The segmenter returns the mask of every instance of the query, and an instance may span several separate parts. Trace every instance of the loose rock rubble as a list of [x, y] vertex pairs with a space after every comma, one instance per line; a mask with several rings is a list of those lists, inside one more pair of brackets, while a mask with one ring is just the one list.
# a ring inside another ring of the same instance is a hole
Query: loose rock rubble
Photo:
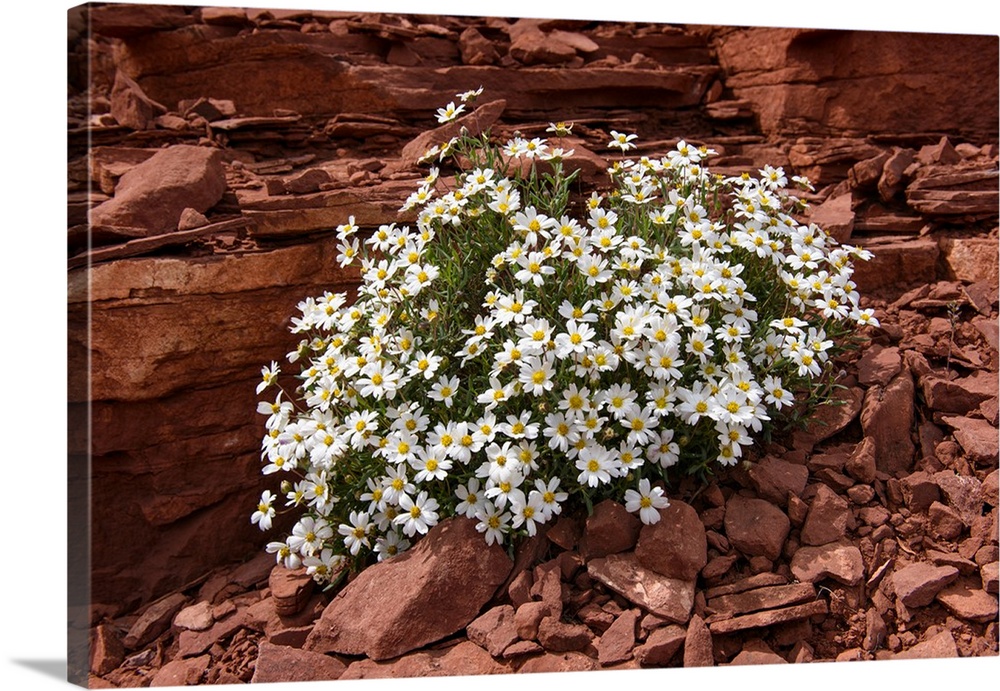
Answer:
[[[988, 655], [998, 654], [998, 332], [996, 44], [905, 35], [321, 12], [108, 5], [91, 9], [93, 35], [71, 22], [68, 206], [71, 406], [92, 406], [93, 524], [100, 527], [93, 547], [90, 686], [115, 687]], [[590, 516], [567, 516], [518, 548], [514, 561], [483, 549], [482, 538], [457, 519], [432, 530], [433, 559], [473, 559], [475, 567], [441, 566], [450, 574], [475, 576], [458, 607], [435, 578], [417, 579], [390, 599], [373, 600], [369, 589], [407, 557], [374, 566], [330, 592], [318, 592], [308, 577], [276, 567], [246, 515], [261, 490], [253, 390], [260, 365], [293, 347], [284, 321], [304, 296], [354, 287], [357, 275], [338, 268], [332, 229], [352, 215], [364, 230], [399, 220], [398, 209], [425, 173], [416, 161], [442, 132], [426, 134], [434, 108], [481, 84], [489, 97], [464, 124], [541, 136], [550, 120], [573, 120], [573, 159], [586, 192], [603, 184], [608, 130], [636, 131], [646, 143], [637, 155], [662, 153], [679, 135], [720, 152], [712, 168], [726, 174], [773, 164], [814, 180], [809, 219], [876, 254], [856, 271], [857, 286], [882, 323], [870, 340], [840, 363], [838, 402], [707, 486], [679, 481], [657, 526], [644, 526], [613, 501], [597, 505]], [[894, 54], [935, 56], [937, 68], [887, 79], [877, 66]], [[940, 123], [908, 94], [940, 94], [955, 106]], [[131, 543], [149, 546], [141, 567], [121, 560]], [[85, 391], [88, 308], [91, 400], [74, 392]], [[350, 631], [338, 632], [336, 612], [354, 612]], [[275, 94], [274, 74], [300, 87]]]

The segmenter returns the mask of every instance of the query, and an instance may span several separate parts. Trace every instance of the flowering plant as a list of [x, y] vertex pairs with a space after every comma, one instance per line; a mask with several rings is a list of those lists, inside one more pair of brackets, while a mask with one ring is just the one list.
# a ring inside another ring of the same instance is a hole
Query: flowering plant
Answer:
[[[795, 394], [814, 399], [841, 338], [857, 325], [877, 324], [871, 310], [860, 310], [851, 261], [869, 253], [837, 242], [816, 225], [799, 223], [792, 214], [805, 205], [790, 193], [783, 169], [766, 167], [756, 176], [724, 177], [710, 173], [703, 162], [715, 152], [681, 142], [663, 158], [627, 158], [637, 135], [612, 132], [609, 145], [624, 154], [610, 168], [611, 191], [573, 202], [574, 173], [565, 169], [566, 152], [541, 138], [515, 137], [502, 145], [464, 132], [427, 156], [452, 163], [457, 171], [449, 187], [435, 167], [400, 210], [417, 210], [416, 228], [386, 224], [363, 239], [353, 218], [337, 228], [341, 266], [359, 265], [362, 279], [355, 300], [330, 292], [302, 301], [291, 330], [303, 338], [288, 360], [301, 366], [293, 392], [277, 385], [278, 365], [265, 366], [257, 394], [276, 386], [278, 394], [258, 407], [267, 418], [262, 446], [263, 474], [282, 477], [280, 499], [302, 515], [286, 539], [266, 546], [288, 568], [305, 565], [317, 581], [328, 581], [346, 561], [395, 555], [445, 516], [462, 515], [474, 520], [487, 543], [509, 543], [513, 534], [533, 534], [572, 501], [590, 507], [596, 498], [615, 497], [646, 524], [658, 521], [669, 469], [700, 473], [745, 459], [756, 435], [796, 408]], [[251, 520], [268, 530], [280, 497], [267, 490]], [[437, 113], [446, 122], [465, 109], [451, 103]], [[548, 129], [562, 138], [572, 126], [559, 122]]]

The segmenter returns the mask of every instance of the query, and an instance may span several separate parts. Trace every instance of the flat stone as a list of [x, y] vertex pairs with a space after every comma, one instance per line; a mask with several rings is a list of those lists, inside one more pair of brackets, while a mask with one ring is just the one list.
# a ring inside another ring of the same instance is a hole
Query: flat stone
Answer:
[[710, 617], [710, 621], [758, 611], [803, 603], [816, 597], [816, 588], [810, 583], [793, 583], [793, 584], [764, 587], [736, 594], [719, 596], [708, 600], [708, 606], [718, 613]]
[[759, 496], [781, 506], [787, 503], [789, 494], [800, 497], [805, 488], [808, 480], [809, 472], [807, 467], [800, 464], [791, 463], [772, 456], [766, 456], [759, 462], [752, 465], [747, 473], [754, 489]]
[[713, 634], [718, 634], [722, 635], [753, 628], [765, 627], [807, 618], [816, 615], [826, 614], [829, 610], [825, 600], [817, 600], [808, 603], [750, 614], [713, 622], [709, 624], [709, 628]]
[[875, 459], [878, 470], [892, 474], [901, 471], [908, 471], [913, 465], [915, 447], [910, 436], [914, 421], [914, 385], [912, 377], [907, 370], [898, 375], [886, 386], [873, 386], [866, 392], [861, 417], [862, 428], [866, 437], [872, 437], [875, 445]]
[[860, 551], [855, 545], [848, 543], [829, 543], [821, 546], [811, 547], [802, 547], [796, 551], [791, 560], [790, 568], [795, 578], [803, 582], [816, 583], [826, 578], [830, 578], [842, 584], [851, 586], [859, 584], [864, 576], [864, 562]]
[[874, 482], [876, 478], [877, 469], [875, 457], [875, 440], [866, 436], [855, 448], [850, 455], [845, 465], [845, 470], [849, 476], [862, 483], [870, 484]]
[[640, 564], [664, 576], [687, 581], [696, 579], [700, 571], [707, 563], [707, 541], [705, 528], [694, 507], [675, 499], [668, 507], [659, 510], [660, 519], [657, 523], [642, 526], [635, 547], [635, 555]]
[[873, 345], [864, 354], [857, 363], [859, 383], [864, 386], [878, 385], [885, 386], [902, 370], [902, 359], [898, 348]]
[[514, 659], [528, 655], [532, 655], [544, 652], [544, 650], [536, 641], [519, 640], [506, 648], [501, 656], [505, 659]]
[[748, 557], [764, 556], [773, 561], [780, 556], [790, 528], [790, 521], [782, 510], [766, 500], [733, 495], [727, 504], [725, 523], [726, 534], [732, 546]]
[[272, 569], [268, 579], [268, 583], [277, 613], [282, 616], [292, 616], [302, 611], [312, 594], [315, 584], [314, 579], [307, 572], [305, 568], [290, 570], [279, 564]]
[[900, 488], [902, 492], [904, 501], [909, 509], [914, 512], [926, 512], [932, 504], [940, 499], [940, 490], [932, 475], [924, 471], [917, 471], [906, 476], [900, 482]]
[[947, 540], [953, 540], [960, 536], [965, 526], [958, 513], [953, 509], [939, 502], [934, 502], [928, 509], [929, 526], [932, 534], [938, 539]]
[[905, 651], [896, 654], [893, 659], [921, 659], [954, 658], [960, 657], [952, 632], [945, 630]]
[[755, 589], [771, 586], [784, 585], [788, 583], [788, 579], [783, 575], [775, 573], [761, 573], [727, 584], [718, 586], [705, 590], [705, 596], [709, 600], [724, 596], [740, 593]]
[[963, 476], [949, 470], [945, 470], [934, 474], [933, 479], [940, 489], [945, 503], [956, 511], [964, 525], [971, 526], [975, 519], [982, 514], [983, 500], [983, 494], [982, 483], [974, 476]]
[[167, 686], [190, 686], [202, 684], [211, 661], [211, 655], [204, 655], [194, 658], [176, 659], [169, 662], [154, 674], [148, 686], [154, 687]]
[[635, 659], [643, 666], [664, 666], [668, 665], [684, 643], [687, 633], [684, 628], [673, 624], [655, 629], [648, 634], [644, 643], [634, 649], [633, 654]]
[[123, 641], [126, 648], [130, 650], [134, 650], [146, 645], [168, 629], [173, 618], [188, 600], [182, 593], [174, 593], [150, 605], [131, 626]]
[[933, 410], [948, 413], [965, 414], [975, 411], [981, 403], [997, 396], [998, 389], [996, 373], [982, 370], [968, 376], [951, 380], [936, 375], [928, 375], [920, 378], [920, 385], [927, 406]]
[[1000, 470], [995, 469], [988, 474], [982, 483], [981, 488], [983, 502], [990, 507], [997, 507], [1000, 503]]
[[565, 652], [582, 650], [595, 641], [595, 637], [592, 631], [586, 625], [568, 623], [547, 615], [539, 624], [537, 638], [539, 644], [546, 650], [552, 652]]
[[601, 502], [594, 506], [592, 514], [586, 520], [580, 551], [585, 558], [589, 559], [630, 550], [635, 547], [642, 527], [641, 521], [634, 515], [630, 513], [621, 504], [609, 499]]
[[945, 424], [952, 428], [955, 438], [971, 461], [979, 465], [996, 464], [1000, 450], [1000, 441], [998, 437], [997, 428], [985, 420], [977, 418], [950, 416], [945, 416], [941, 419]]
[[684, 641], [683, 664], [684, 668], [693, 667], [699, 667], [714, 666], [714, 651], [712, 633], [706, 623], [699, 615], [695, 614], [691, 618]]
[[488, 610], [473, 621], [466, 628], [466, 634], [470, 640], [486, 650], [495, 657], [500, 657], [504, 650], [519, 639], [518, 627], [515, 622], [515, 609], [509, 605], [499, 605]]
[[519, 667], [517, 671], [521, 673], [550, 673], [592, 671], [600, 668], [598, 662], [592, 658], [580, 652], [571, 651], [563, 653], [548, 653], [530, 658]]
[[120, 666], [125, 660], [126, 651], [118, 634], [112, 626], [105, 624], [101, 624], [94, 628], [91, 633], [90, 659], [89, 661], [91, 674], [102, 676], [111, 672]]
[[806, 545], [817, 546], [837, 541], [846, 536], [848, 529], [853, 527], [853, 517], [848, 502], [825, 485], [819, 485], [802, 528], [801, 533], [801, 542]]
[[478, 676], [486, 674], [503, 674], [511, 671], [508, 666], [497, 662], [484, 649], [469, 641], [462, 641], [455, 645], [447, 648], [413, 652], [387, 661], [364, 659], [351, 663], [338, 680], [376, 679], [454, 676]]
[[994, 561], [981, 565], [980, 572], [983, 590], [988, 593], [996, 595], [998, 592], [998, 581], [1000, 581], [1000, 562]]
[[178, 628], [194, 631], [203, 631], [208, 629], [214, 624], [213, 607], [208, 601], [201, 601], [193, 605], [184, 608], [178, 612], [173, 621], [173, 625]]
[[997, 620], [998, 614], [998, 598], [965, 582], [958, 582], [939, 591], [935, 598], [939, 602], [955, 616], [963, 620], [984, 623]]
[[538, 634], [538, 627], [545, 616], [558, 615], [560, 610], [554, 613], [549, 604], [538, 601], [529, 601], [520, 605], [515, 612], [514, 621], [517, 634], [522, 640], [534, 640]]
[[752, 665], [788, 664], [789, 662], [776, 653], [765, 651], [751, 651], [745, 650], [737, 654], [735, 658], [728, 663], [731, 666]]
[[666, 577], [642, 566], [633, 553], [612, 554], [604, 558], [592, 560], [587, 564], [588, 574], [593, 578], [599, 581], [629, 601], [674, 623], [683, 624], [689, 620], [694, 605], [695, 587], [695, 580], [687, 581]]
[[928, 606], [943, 588], [956, 580], [959, 575], [958, 569], [950, 566], [934, 566], [925, 562], [918, 562], [893, 571], [892, 580], [896, 595], [903, 603], [908, 608]]
[[811, 447], [831, 437], [846, 428], [857, 416], [861, 410], [864, 398], [864, 391], [859, 386], [844, 390], [838, 389], [832, 396], [830, 404], [819, 406], [809, 418], [809, 423], [805, 430], [797, 431], [794, 436], [796, 447]]
[[597, 644], [598, 660], [603, 667], [632, 659], [636, 640], [636, 628], [641, 612], [636, 609], [630, 609], [619, 615], [611, 625], [601, 636]]
[[339, 679], [348, 668], [344, 663], [331, 656], [281, 645], [276, 645], [267, 641], [260, 641], [258, 648], [258, 654], [251, 683], [286, 683], [306, 681], [322, 681]]
[[[499, 544], [486, 545], [473, 520], [459, 517], [443, 521], [434, 527], [412, 548], [394, 558], [366, 568], [339, 593], [327, 607], [306, 643], [306, 649], [321, 653], [334, 652], [351, 655], [365, 654], [374, 660], [383, 660], [395, 657], [453, 634], [467, 626], [505, 580], [512, 567], [512, 562]], [[409, 623], [417, 621], [421, 623], [418, 628]]]

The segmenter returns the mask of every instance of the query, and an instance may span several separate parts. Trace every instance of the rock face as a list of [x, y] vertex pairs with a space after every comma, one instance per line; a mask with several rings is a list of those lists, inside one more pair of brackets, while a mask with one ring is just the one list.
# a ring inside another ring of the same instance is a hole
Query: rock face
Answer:
[[331, 602], [307, 640], [304, 649], [324, 653], [335, 652], [350, 655], [364, 654], [374, 660], [386, 660], [449, 636], [471, 623], [511, 570], [512, 563], [500, 545], [485, 546], [473, 520], [455, 517], [436, 525], [415, 547], [377, 569], [365, 570]]

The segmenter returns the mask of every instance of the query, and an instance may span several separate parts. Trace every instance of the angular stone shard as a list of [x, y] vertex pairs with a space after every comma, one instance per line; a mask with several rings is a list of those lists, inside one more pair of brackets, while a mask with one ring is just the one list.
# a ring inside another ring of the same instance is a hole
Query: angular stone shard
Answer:
[[683, 624], [690, 618], [694, 603], [695, 587], [695, 580], [688, 581], [666, 577], [641, 565], [633, 553], [608, 555], [608, 557], [593, 560], [588, 563], [588, 574], [633, 603], [674, 623]]

